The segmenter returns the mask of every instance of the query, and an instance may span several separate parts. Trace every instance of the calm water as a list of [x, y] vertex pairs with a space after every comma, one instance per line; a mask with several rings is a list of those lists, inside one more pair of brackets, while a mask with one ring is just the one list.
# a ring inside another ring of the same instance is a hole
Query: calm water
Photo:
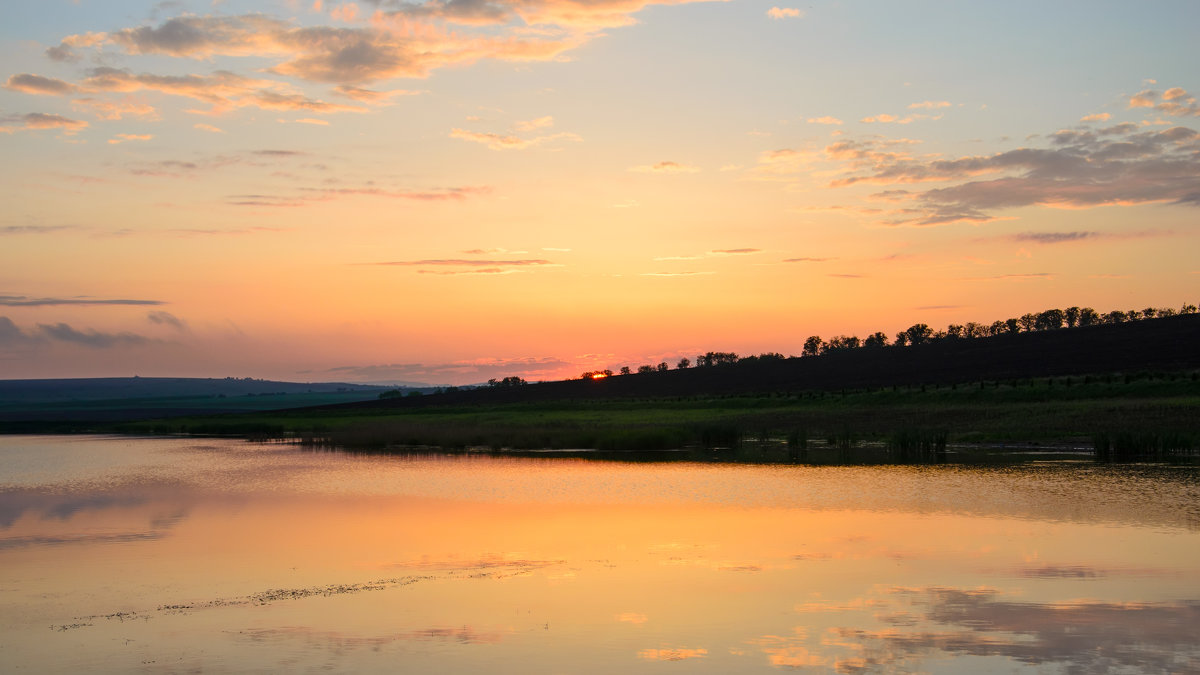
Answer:
[[829, 467], [614, 463], [567, 459], [358, 456], [228, 440], [0, 436], [0, 663], [7, 672], [297, 672], [716, 673], [797, 670], [816, 672], [1200, 672], [1200, 472], [1194, 467], [1100, 467], [1084, 463], [1033, 464], [1016, 468], [924, 467]]

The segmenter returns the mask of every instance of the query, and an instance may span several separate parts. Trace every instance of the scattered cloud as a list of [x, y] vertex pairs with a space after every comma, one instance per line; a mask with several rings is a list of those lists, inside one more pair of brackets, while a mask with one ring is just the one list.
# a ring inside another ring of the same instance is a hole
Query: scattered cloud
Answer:
[[554, 126], [554, 118], [551, 116], [545, 116], [525, 121], [519, 121], [515, 123], [514, 128], [518, 131], [530, 131], [543, 128], [548, 128]]
[[70, 83], [56, 79], [28, 73], [11, 75], [3, 86], [7, 89], [33, 95], [54, 95], [58, 96], [70, 94], [77, 91], [77, 87]]
[[199, 130], [206, 131], [212, 133], [225, 133], [224, 130], [212, 125], [203, 123], [198, 123], [193, 125], [193, 127]]
[[811, 124], [836, 125], [844, 125], [843, 121], [835, 117], [829, 116], [823, 116], [816, 118], [808, 118], [807, 122]]
[[867, 183], [886, 185], [943, 182], [951, 185], [922, 191], [892, 189], [874, 194], [873, 198], [903, 205], [883, 225], [934, 225], [964, 222], [982, 223], [997, 220], [996, 211], [1034, 205], [1062, 208], [1081, 208], [1161, 202], [1200, 207], [1200, 133], [1182, 126], [1151, 132], [1129, 123], [1099, 129], [1059, 131], [1047, 138], [1048, 147], [1021, 148], [987, 156], [967, 156], [949, 159], [938, 156], [918, 157], [894, 146], [895, 141], [873, 139], [840, 141], [825, 148], [827, 158], [843, 162], [846, 170], [830, 184], [835, 187]]
[[148, 313], [147, 318], [151, 323], [168, 326], [177, 330], [186, 330], [186, 323], [177, 317], [166, 311], [156, 310]]
[[1182, 88], [1174, 87], [1167, 90], [1161, 94], [1153, 90], [1145, 90], [1130, 97], [1128, 104], [1128, 108], [1152, 108], [1170, 116], [1181, 117], [1200, 117], [1200, 106], [1195, 98]]
[[917, 103], [913, 103], [908, 106], [908, 109], [922, 109], [931, 110], [951, 107], [951, 103], [947, 101], [924, 101]]
[[1030, 242], [1044, 244], [1050, 244], [1079, 241], [1087, 239], [1093, 239], [1101, 235], [1097, 232], [1089, 231], [1073, 231], [1071, 232], [1032, 232], [1018, 233], [1010, 236], [1009, 239], [1018, 242]]
[[141, 335], [129, 332], [113, 333], [108, 333], [92, 330], [80, 331], [65, 323], [60, 322], [53, 324], [38, 324], [36, 336], [43, 336], [51, 340], [75, 344], [98, 349], [127, 346], [143, 345], [154, 341]]
[[0, 306], [21, 307], [72, 306], [108, 305], [113, 306], [153, 306], [167, 304], [162, 301], [137, 299], [100, 299], [82, 296], [67, 298], [57, 298], [51, 297], [41, 298], [13, 295], [0, 295]]
[[736, 248], [732, 249], [721, 249], [709, 251], [709, 255], [748, 255], [762, 252], [762, 249], [752, 248]]
[[676, 661], [706, 657], [708, 654], [708, 649], [676, 648], [666, 648], [652, 649], [643, 649], [638, 652], [638, 657], [646, 660], [665, 661]]
[[794, 18], [803, 18], [805, 13], [801, 10], [796, 8], [783, 8], [776, 6], [769, 9], [766, 13], [768, 17], [776, 20]]
[[118, 134], [113, 138], [108, 140], [108, 144], [118, 144], [129, 141], [147, 141], [152, 139], [155, 137], [150, 134]]
[[788, 263], [822, 262], [825, 262], [838, 259], [833, 257], [799, 257], [797, 258], [791, 258], [785, 259], [781, 262]]
[[313, 125], [326, 126], [330, 125], [330, 121], [326, 120], [314, 118], [300, 118], [292, 121], [297, 123]]
[[75, 226], [67, 225], [9, 225], [7, 226], [0, 226], [0, 236], [7, 235], [40, 234], [48, 234], [77, 228]]
[[449, 133], [450, 137], [483, 144], [492, 150], [519, 150], [558, 140], [578, 141], [582, 140], [577, 134], [564, 132], [530, 139], [526, 139], [515, 136], [490, 133], [476, 132], [455, 128]]
[[714, 272], [708, 271], [684, 271], [682, 272], [660, 272], [642, 273], [641, 276], [666, 277], [677, 277], [700, 276], [705, 276], [714, 274]]
[[553, 265], [552, 261], [541, 259], [494, 259], [490, 260], [472, 259], [425, 259], [423, 260], [379, 262], [375, 263], [366, 263], [367, 265], [384, 266], [452, 266], [475, 267], [492, 267], [515, 266], [519, 267]]
[[71, 135], [90, 126], [86, 121], [75, 120], [51, 113], [29, 113], [21, 115], [0, 116], [0, 133], [12, 133], [13, 131], [30, 130], [61, 129], [66, 135]]
[[645, 173], [670, 174], [696, 173], [702, 170], [699, 167], [683, 164], [673, 161], [664, 161], [651, 165], [645, 165], [630, 167], [628, 170], [632, 172]]
[[1081, 118], [1080, 122], [1105, 122], [1111, 119], [1112, 115], [1109, 113], [1096, 113], [1087, 115]]
[[865, 123], [887, 123], [906, 124], [910, 123], [916, 119], [916, 117], [911, 115], [903, 118], [888, 114], [881, 114], [879, 115], [866, 117], [861, 119], [860, 122]]

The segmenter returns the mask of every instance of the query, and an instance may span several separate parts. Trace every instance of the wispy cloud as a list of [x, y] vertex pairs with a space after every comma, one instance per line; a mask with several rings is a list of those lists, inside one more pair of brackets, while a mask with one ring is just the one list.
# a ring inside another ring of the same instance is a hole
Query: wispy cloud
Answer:
[[475, 267], [534, 266], [553, 265], [553, 261], [542, 259], [493, 259], [489, 260], [473, 259], [423, 259], [421, 260], [377, 262], [364, 264], [380, 266], [454, 266]]
[[59, 129], [68, 135], [74, 134], [88, 127], [88, 122], [84, 121], [71, 119], [57, 114], [47, 113], [26, 113], [28, 114], [0, 116], [0, 133], [11, 133], [15, 131], [36, 130]]
[[791, 258], [785, 259], [781, 262], [788, 263], [822, 262], [825, 262], [838, 259], [833, 257], [798, 257], [796, 258]]
[[1160, 95], [1156, 90], [1145, 90], [1130, 97], [1128, 104], [1128, 108], [1152, 108], [1170, 116], [1181, 117], [1200, 117], [1200, 106], [1195, 98], [1182, 88], [1174, 87], [1167, 90]]
[[155, 137], [151, 134], [118, 134], [113, 138], [108, 140], [108, 144], [118, 144], [130, 141], [148, 141]]
[[627, 170], [633, 172], [643, 173], [672, 174], [696, 173], [702, 170], [698, 167], [680, 163], [673, 161], [664, 161], [649, 165], [642, 165], [631, 167]]
[[795, 8], [783, 8], [776, 6], [769, 9], [766, 13], [768, 17], [775, 20], [795, 18], [802, 18], [805, 14], [802, 10]]
[[708, 253], [711, 255], [748, 255], [762, 252], [762, 249], [752, 248], [734, 248], [732, 249], [721, 249], [713, 250]]
[[450, 133], [450, 137], [483, 144], [492, 150], [519, 150], [558, 140], [564, 140], [577, 142], [583, 140], [576, 134], [564, 132], [527, 139], [515, 136], [481, 132], [475, 132], [454, 127]]
[[166, 304], [165, 302], [156, 300], [132, 299], [98, 299], [85, 296], [66, 298], [44, 297], [38, 298], [14, 295], [0, 295], [0, 306], [20, 307], [73, 306], [108, 305], [113, 306], [154, 306]]
[[843, 162], [848, 170], [830, 184], [835, 187], [867, 183], [886, 185], [944, 182], [950, 186], [918, 191], [894, 189], [874, 194], [874, 198], [902, 205], [884, 225], [934, 225], [964, 222], [982, 223], [997, 219], [995, 211], [1033, 205], [1072, 208], [1164, 202], [1200, 207], [1200, 133], [1183, 126], [1157, 131], [1146, 131], [1131, 123], [1093, 130], [1062, 130], [1048, 137], [1049, 147], [1016, 149], [988, 156], [967, 156], [955, 158], [917, 157], [877, 139], [840, 141], [825, 148], [827, 157]]
[[931, 110], [951, 107], [951, 103], [947, 101], [926, 101], [913, 103], [908, 106], [908, 109], [920, 109]]
[[821, 116], [823, 117], [812, 118], [808, 118], [807, 122], [811, 124], [836, 125], [843, 125], [844, 123], [842, 120], [831, 116]]
[[158, 310], [147, 313], [147, 320], [154, 324], [167, 326], [179, 330], [186, 330], [187, 327], [185, 322], [172, 314], [165, 311]]
[[73, 84], [61, 80], [28, 73], [11, 75], [3, 86], [7, 89], [33, 95], [53, 95], [58, 96], [70, 94], [75, 92], [79, 89]]

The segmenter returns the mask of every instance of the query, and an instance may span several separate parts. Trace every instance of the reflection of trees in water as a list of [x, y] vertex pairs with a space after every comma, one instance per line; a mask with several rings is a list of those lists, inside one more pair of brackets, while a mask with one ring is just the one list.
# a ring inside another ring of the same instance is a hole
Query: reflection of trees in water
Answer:
[[1200, 601], [1190, 600], [1168, 603], [1121, 603], [1082, 601], [1045, 604], [1001, 601], [999, 591], [932, 588], [896, 592], [904, 608], [892, 614], [876, 615], [892, 627], [877, 631], [848, 628], [835, 629], [838, 643], [858, 650], [859, 658], [841, 662], [841, 672], [885, 670], [942, 652], [958, 656], [1005, 657], [1032, 665], [1057, 664], [1074, 673], [1137, 672], [1196, 672], [1200, 667], [1200, 646], [1196, 639], [1196, 626], [1200, 625]]

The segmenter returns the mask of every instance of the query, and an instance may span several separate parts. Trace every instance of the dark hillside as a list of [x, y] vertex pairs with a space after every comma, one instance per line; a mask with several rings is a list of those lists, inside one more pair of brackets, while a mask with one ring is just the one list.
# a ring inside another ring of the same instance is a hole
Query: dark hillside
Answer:
[[752, 362], [611, 377], [599, 380], [573, 380], [344, 404], [323, 409], [361, 410], [453, 405], [498, 404], [631, 398], [788, 393], [914, 385], [936, 385], [1092, 374], [1200, 369], [1200, 315], [1186, 315], [1133, 322], [968, 339], [948, 339], [918, 346], [846, 349], [811, 357]]

